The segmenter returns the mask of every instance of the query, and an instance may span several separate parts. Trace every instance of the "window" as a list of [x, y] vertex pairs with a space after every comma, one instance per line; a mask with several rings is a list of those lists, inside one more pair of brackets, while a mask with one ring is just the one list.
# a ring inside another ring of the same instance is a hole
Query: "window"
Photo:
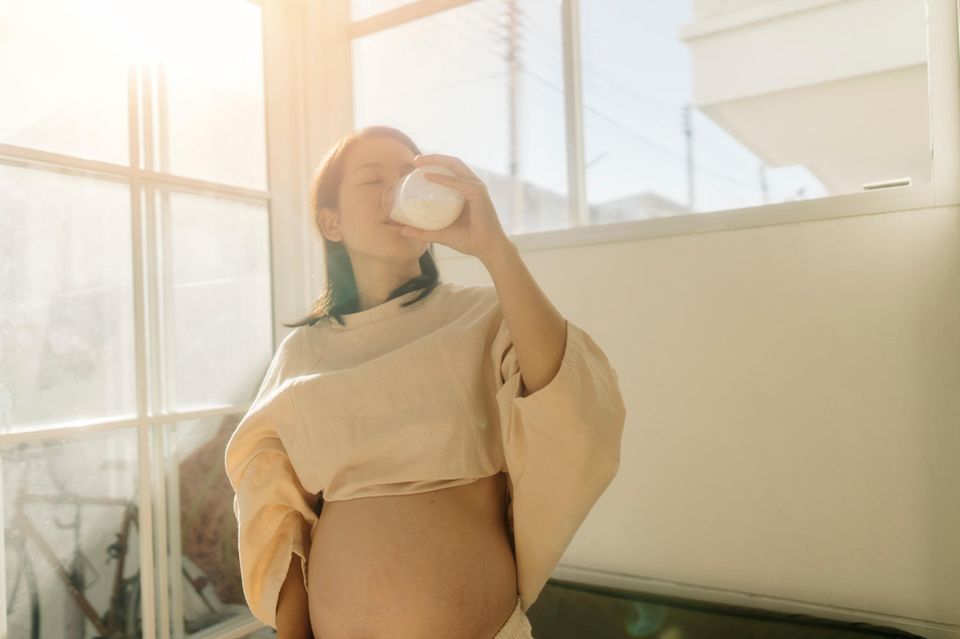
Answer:
[[921, 0], [811, 3], [801, 11], [798, 5], [757, 1], [723, 2], [637, 3], [623, 0], [613, 3], [580, 3], [587, 188], [592, 221], [616, 221], [716, 211], [860, 192], [880, 182], [892, 188], [930, 182], [925, 3]]
[[[405, 130], [428, 151], [459, 155], [486, 181], [506, 230], [512, 234], [713, 213], [871, 193], [871, 201], [879, 201], [881, 191], [903, 198], [908, 193], [931, 204], [934, 136], [928, 58], [929, 11], [948, 17], [950, 4], [935, 0], [776, 3], [762, 0], [645, 3], [623, 0], [604, 2], [517, 0], [450, 0], [446, 3], [351, 0], [354, 125], [389, 124]], [[940, 155], [950, 167], [956, 153], [945, 140]]]
[[535, 24], [545, 38], [559, 39], [561, 17], [554, 0], [527, 0], [506, 15], [503, 0], [478, 0], [352, 40], [355, 127], [377, 124], [396, 126], [411, 136], [424, 153], [440, 153], [458, 156], [486, 183], [505, 230], [515, 233], [565, 227], [567, 206], [567, 175], [563, 85], [560, 48], [525, 41], [526, 24]]
[[[263, 8], [246, 0], [12, 0], [0, 4], [0, 275], [0, 453], [4, 519], [0, 545], [7, 557], [0, 634], [49, 636], [70, 629], [91, 632], [114, 605], [130, 637], [161, 618], [176, 628], [175, 637], [249, 619], [240, 585], [232, 491], [223, 469], [223, 446], [258, 387], [274, 349], [263, 52]], [[67, 596], [61, 569], [80, 584], [89, 609]], [[117, 584], [116, 562], [123, 559], [124, 571]], [[155, 573], [170, 584], [156, 589]], [[125, 600], [111, 601], [116, 586]]]

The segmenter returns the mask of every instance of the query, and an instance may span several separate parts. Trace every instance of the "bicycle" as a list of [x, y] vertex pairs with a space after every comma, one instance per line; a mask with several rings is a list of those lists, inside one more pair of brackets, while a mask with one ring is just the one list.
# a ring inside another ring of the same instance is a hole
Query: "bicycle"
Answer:
[[[21, 443], [15, 457], [7, 457], [4, 461], [8, 464], [12, 461], [27, 462], [17, 488], [12, 515], [9, 519], [8, 548], [11, 552], [7, 562], [8, 574], [13, 574], [6, 604], [9, 623], [8, 633], [11, 638], [24, 637], [39, 639], [41, 635], [41, 590], [28, 545], [30, 541], [64, 586], [84, 618], [90, 622], [99, 634], [90, 639], [140, 639], [142, 623], [140, 604], [140, 567], [130, 576], [124, 576], [127, 553], [131, 545], [132, 527], [138, 525], [138, 506], [129, 499], [84, 497], [66, 489], [56, 478], [56, 474], [51, 467], [50, 443], [45, 443], [35, 450], [31, 450], [29, 444]], [[116, 561], [109, 606], [101, 615], [84, 593], [99, 579], [100, 574], [83, 551], [80, 542], [80, 511], [83, 505], [117, 506], [123, 509], [120, 531], [106, 549], [108, 563]], [[27, 510], [31, 504], [75, 505], [75, 513], [72, 521], [65, 523], [53, 516], [54, 525], [63, 529], [73, 529], [75, 544], [69, 564], [65, 567], [50, 544], [30, 519]], [[48, 466], [50, 479], [61, 486], [61, 493], [53, 495], [27, 492], [31, 463], [34, 459], [40, 459]], [[26, 583], [29, 615], [25, 623], [20, 622], [18, 603], [19, 590]], [[83, 625], [81, 621], [74, 630], [83, 638]]]

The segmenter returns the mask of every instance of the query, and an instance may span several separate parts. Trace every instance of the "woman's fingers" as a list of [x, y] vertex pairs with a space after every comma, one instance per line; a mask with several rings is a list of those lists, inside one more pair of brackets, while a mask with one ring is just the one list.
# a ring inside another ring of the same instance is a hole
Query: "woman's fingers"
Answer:
[[486, 190], [486, 185], [482, 181], [470, 179], [453, 177], [441, 174], [428, 172], [423, 175], [428, 180], [437, 182], [460, 191], [466, 195], [468, 199], [474, 199], [484, 194]]
[[447, 166], [460, 176], [470, 179], [479, 181], [480, 179], [459, 157], [442, 154], [426, 154], [415, 157], [415, 162], [418, 166], [435, 162]]

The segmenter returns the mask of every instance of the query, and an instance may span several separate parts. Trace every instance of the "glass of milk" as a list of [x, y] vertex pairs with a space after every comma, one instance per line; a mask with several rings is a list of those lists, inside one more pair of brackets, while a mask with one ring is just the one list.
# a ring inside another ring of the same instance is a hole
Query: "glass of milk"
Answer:
[[384, 191], [382, 199], [383, 209], [394, 222], [427, 230], [436, 230], [450, 225], [458, 218], [463, 208], [465, 197], [462, 192], [438, 183], [429, 181], [424, 177], [424, 173], [437, 173], [457, 177], [453, 170], [441, 165], [429, 165], [415, 168], [398, 183], [392, 185]]

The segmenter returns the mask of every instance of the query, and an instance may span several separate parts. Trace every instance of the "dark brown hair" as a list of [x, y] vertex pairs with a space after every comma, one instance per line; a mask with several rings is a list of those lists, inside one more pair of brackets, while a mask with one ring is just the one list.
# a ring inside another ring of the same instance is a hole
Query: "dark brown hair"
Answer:
[[[360, 311], [355, 278], [349, 256], [342, 242], [331, 241], [320, 232], [324, 247], [324, 256], [327, 285], [323, 293], [315, 300], [313, 312], [298, 321], [284, 326], [295, 327], [334, 319], [343, 326], [341, 315]], [[345, 158], [351, 147], [360, 139], [372, 137], [390, 137], [400, 141], [417, 154], [422, 153], [411, 138], [397, 129], [386, 126], [369, 126], [345, 136], [331, 148], [315, 172], [310, 187], [310, 204], [315, 227], [320, 231], [320, 210], [324, 207], [337, 208], [339, 201], [339, 189], [343, 176]], [[402, 308], [414, 303], [430, 294], [440, 283], [439, 273], [433, 255], [432, 243], [419, 259], [422, 274], [408, 280], [393, 290], [387, 299], [392, 299], [415, 290], [423, 290], [422, 294], [411, 300], [403, 303]]]

